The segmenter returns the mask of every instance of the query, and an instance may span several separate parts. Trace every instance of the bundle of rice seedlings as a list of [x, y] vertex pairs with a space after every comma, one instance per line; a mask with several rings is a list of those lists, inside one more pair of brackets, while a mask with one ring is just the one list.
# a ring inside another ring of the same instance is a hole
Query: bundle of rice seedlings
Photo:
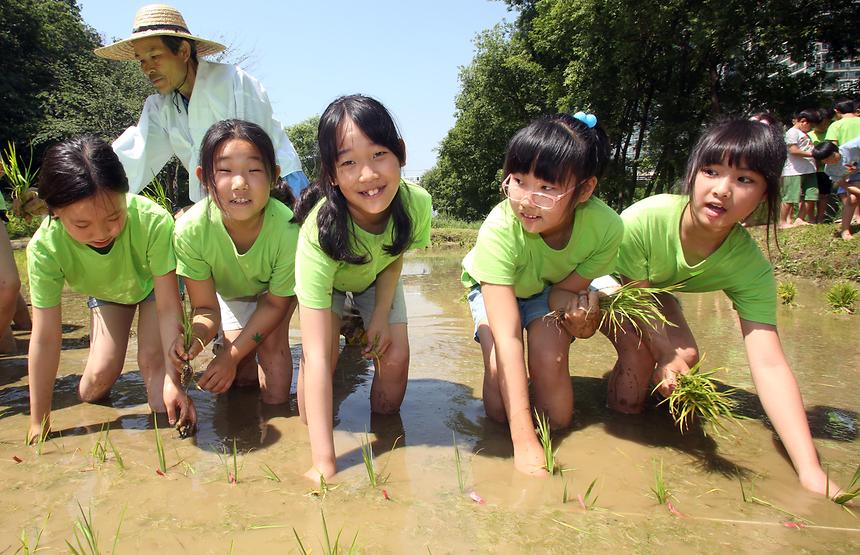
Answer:
[[[674, 285], [667, 287], [637, 287], [632, 283], [627, 283], [611, 293], [600, 295], [598, 302], [599, 307], [602, 313], [599, 327], [616, 337], [619, 330], [625, 332], [623, 327], [624, 322], [629, 322], [637, 333], [641, 335], [643, 325], [654, 327], [659, 324], [675, 327], [665, 316], [662, 311], [662, 304], [659, 295], [676, 291], [680, 285]], [[552, 321], [559, 327], [566, 314], [565, 310], [555, 310], [543, 317]]]
[[[186, 308], [183, 302], [182, 319], [182, 324], [184, 348], [187, 354], [190, 350], [194, 341], [193, 330], [193, 309], [190, 307]], [[181, 386], [187, 390], [193, 380], [194, 373], [190, 361], [184, 361], [180, 375]]]
[[[677, 385], [669, 396], [659, 403], [667, 403], [671, 415], [682, 434], [687, 430], [694, 419], [699, 419], [703, 424], [710, 425], [713, 431], [718, 435], [720, 430], [727, 431], [721, 420], [725, 418], [736, 421], [740, 418], [733, 411], [737, 404], [732, 397], [735, 388], [729, 388], [723, 391], [718, 390], [712, 377], [719, 369], [703, 372], [700, 361], [686, 374], [677, 374]], [[707, 433], [704, 425], [702, 431]], [[661, 383], [654, 390], [660, 387]]]
[[171, 213], [173, 212], [172, 204], [167, 194], [166, 189], [160, 179], [155, 175], [151, 182], [141, 193], [144, 197], [158, 204], [166, 210]]
[[856, 304], [860, 297], [860, 290], [846, 282], [834, 284], [826, 293], [826, 300], [834, 313], [854, 314]]

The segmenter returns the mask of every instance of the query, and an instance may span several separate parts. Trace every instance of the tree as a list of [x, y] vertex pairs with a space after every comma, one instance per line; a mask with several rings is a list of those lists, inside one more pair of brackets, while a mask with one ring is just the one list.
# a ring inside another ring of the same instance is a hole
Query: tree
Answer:
[[509, 7], [520, 11], [515, 25], [481, 34], [473, 63], [461, 72], [462, 89], [457, 99], [457, 121], [440, 146], [438, 165], [424, 178], [439, 208], [465, 218], [481, 218], [499, 197], [489, 194], [498, 185], [504, 145], [516, 130], [539, 113], [586, 111], [595, 113], [612, 140], [612, 158], [597, 193], [619, 210], [641, 197], [670, 190], [683, 174], [686, 157], [704, 124], [726, 115], [742, 115], [763, 109], [776, 111], [786, 118], [799, 107], [820, 105], [820, 75], [792, 74], [780, 60], [787, 55], [799, 63], [811, 59], [816, 40], [832, 45], [831, 56], [852, 54], [851, 22], [860, 19], [860, 2], [827, 2], [827, 6], [796, 0], [765, 0], [755, 3], [738, 0], [508, 0]]
[[320, 117], [319, 115], [314, 115], [296, 124], [285, 128], [288, 137], [297, 151], [302, 167], [309, 180], [314, 183], [319, 174], [319, 156], [317, 144], [317, 135]]

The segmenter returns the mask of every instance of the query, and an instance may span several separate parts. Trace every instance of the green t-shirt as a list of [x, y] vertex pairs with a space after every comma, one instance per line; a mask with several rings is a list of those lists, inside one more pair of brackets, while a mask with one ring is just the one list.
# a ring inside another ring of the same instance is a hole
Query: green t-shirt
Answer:
[[[813, 146], [817, 145], [824, 141], [824, 137], [819, 137], [818, 133], [814, 130], [812, 130], [807, 134]], [[824, 164], [820, 162], [816, 161], [816, 172], [824, 172]]]
[[293, 212], [280, 201], [270, 198], [265, 208], [263, 223], [257, 239], [245, 253], [239, 254], [223, 223], [221, 211], [209, 197], [198, 202], [177, 221], [174, 241], [177, 259], [177, 273], [194, 280], [204, 280], [212, 278], [217, 292], [226, 300], [259, 295], [267, 291], [274, 295], [285, 297], [295, 295], [295, 255], [299, 228], [296, 223], [291, 223]]
[[114, 241], [108, 252], [101, 254], [89, 246], [73, 239], [59, 220], [49, 217], [44, 220], [27, 246], [27, 257], [31, 302], [37, 308], [50, 308], [60, 304], [64, 281], [75, 292], [115, 303], [136, 304], [149, 295], [154, 286], [153, 276], [161, 276], [175, 270], [176, 264], [172, 241], [173, 221], [171, 215], [157, 204], [139, 195], [127, 194], [127, 218], [123, 229]]
[[462, 284], [467, 288], [482, 283], [514, 286], [515, 295], [520, 298], [528, 298], [540, 292], [548, 285], [558, 283], [575, 271], [584, 278], [591, 279], [610, 273], [614, 270], [618, 247], [623, 237], [623, 224], [618, 214], [595, 196], [576, 207], [571, 237], [566, 246], [558, 251], [545, 243], [541, 235], [525, 231], [514, 213], [508, 200], [501, 201], [489, 214], [480, 228], [476, 244], [463, 260]]
[[832, 122], [827, 131], [825, 136], [825, 140], [836, 142], [839, 145], [843, 145], [855, 138], [860, 137], [860, 117], [844, 118]]
[[[296, 293], [300, 303], [307, 308], [322, 309], [331, 307], [332, 290], [347, 292], [362, 292], [372, 285], [379, 273], [398, 258], [385, 252], [382, 247], [393, 242], [393, 222], [390, 217], [384, 233], [373, 234], [362, 229], [349, 219], [351, 245], [357, 254], [368, 254], [369, 263], [363, 264], [352, 264], [330, 258], [320, 247], [317, 217], [324, 198], [311, 210], [301, 228], [296, 255]], [[430, 244], [430, 221], [432, 213], [430, 193], [417, 185], [401, 180], [399, 187], [399, 193], [412, 223], [412, 240], [407, 248], [423, 248]]]
[[776, 326], [776, 286], [772, 267], [747, 231], [738, 224], [715, 252], [695, 266], [688, 265], [681, 246], [679, 228], [683, 212], [689, 201], [687, 196], [663, 194], [644, 199], [627, 208], [621, 215], [624, 222], [624, 238], [619, 251], [617, 272], [633, 280], [648, 280], [654, 288], [680, 284], [680, 292], [702, 292], [724, 290], [742, 319]]

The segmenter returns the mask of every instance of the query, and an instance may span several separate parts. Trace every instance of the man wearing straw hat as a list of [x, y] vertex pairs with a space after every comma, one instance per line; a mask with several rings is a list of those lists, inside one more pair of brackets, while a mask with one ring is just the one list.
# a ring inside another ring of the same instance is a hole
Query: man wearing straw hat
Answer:
[[189, 198], [196, 203], [206, 192], [195, 175], [201, 141], [207, 129], [216, 122], [230, 118], [243, 119], [260, 125], [269, 135], [276, 149], [277, 162], [294, 195], [309, 184], [295, 150], [278, 121], [273, 117], [272, 108], [266, 92], [259, 82], [236, 66], [208, 61], [198, 58], [220, 52], [226, 48], [221, 44], [192, 35], [179, 11], [169, 5], [154, 4], [141, 7], [135, 17], [131, 37], [94, 50], [99, 57], [123, 61], [138, 61], [142, 71], [159, 93], [147, 98], [138, 124], [127, 129], [112, 145], [122, 162], [129, 179], [130, 190], [136, 193], [145, 187], [172, 156], [176, 155], [189, 172]]

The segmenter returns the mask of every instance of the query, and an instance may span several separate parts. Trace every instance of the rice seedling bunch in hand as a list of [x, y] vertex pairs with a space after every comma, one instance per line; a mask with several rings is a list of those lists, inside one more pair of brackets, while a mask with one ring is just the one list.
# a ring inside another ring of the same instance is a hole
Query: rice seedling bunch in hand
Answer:
[[[193, 330], [193, 312], [190, 308], [186, 309], [183, 305], [182, 318], [182, 326], [184, 347], [186, 354], [190, 352], [194, 341]], [[190, 361], [186, 360], [183, 364], [180, 375], [181, 386], [187, 390], [193, 381], [194, 373]]]
[[601, 295], [599, 299], [599, 306], [602, 313], [600, 327], [616, 337], [619, 329], [624, 333], [623, 324], [628, 321], [635, 331], [641, 336], [643, 325], [654, 327], [659, 324], [673, 326], [662, 312], [662, 303], [658, 295], [674, 291], [679, 287], [675, 285], [661, 288], [653, 287], [637, 287], [632, 283], [627, 283], [611, 293]]
[[30, 158], [26, 165], [20, 164], [15, 144], [9, 140], [6, 148], [0, 155], [0, 177], [5, 177], [9, 184], [11, 189], [12, 204], [11, 211], [15, 216], [28, 221], [35, 217], [47, 214], [47, 207], [38, 197], [37, 193], [30, 188], [35, 183], [39, 169], [32, 170], [32, 148]]
[[709, 425], [716, 435], [720, 435], [720, 431], [726, 431], [722, 419], [739, 420], [733, 411], [737, 404], [731, 396], [735, 389], [731, 388], [721, 391], [717, 389], [713, 376], [718, 369], [707, 371], [701, 371], [701, 360], [686, 374], [678, 374], [676, 378], [677, 382], [675, 387], [669, 397], [665, 398], [660, 404], [668, 404], [669, 411], [682, 434], [689, 429], [691, 422], [695, 419], [701, 420], [703, 433], [707, 433], [705, 425]]

